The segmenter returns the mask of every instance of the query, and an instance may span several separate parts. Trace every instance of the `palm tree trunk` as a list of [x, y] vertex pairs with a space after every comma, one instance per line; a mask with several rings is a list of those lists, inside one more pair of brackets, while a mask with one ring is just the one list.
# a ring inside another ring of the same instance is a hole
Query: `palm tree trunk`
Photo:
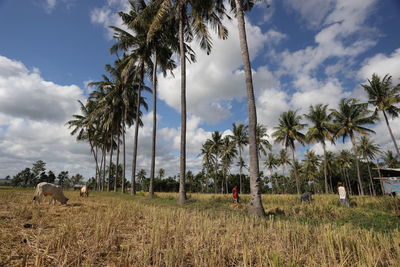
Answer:
[[346, 181], [348, 184], [348, 188], [349, 194], [353, 195], [352, 187], [351, 186], [350, 177], [347, 169], [345, 169]]
[[353, 149], [356, 165], [357, 174], [358, 182], [361, 196], [362, 195], [364, 195], [364, 192], [362, 183], [360, 173], [359, 162], [358, 157], [358, 153], [357, 149], [354, 135], [351, 136], [351, 140], [353, 148]]
[[324, 154], [324, 159], [325, 157], [324, 164], [324, 171], [325, 187], [325, 193], [328, 194], [329, 192], [328, 187], [327, 170], [327, 162], [326, 151], [326, 147], [324, 143], [322, 143]]
[[101, 190], [103, 191], [106, 190], [106, 170], [107, 154], [107, 150], [106, 145], [104, 145], [103, 156], [104, 160], [103, 161], [103, 182], [101, 186]]
[[239, 169], [239, 191], [241, 195], [243, 192], [242, 174], [242, 165], [243, 161], [241, 153], [242, 152], [240, 146], [239, 147], [239, 158], [240, 162]]
[[[131, 195], [136, 195], [136, 164], [137, 160], [138, 140], [139, 129], [140, 113], [140, 109], [141, 89], [141, 84], [137, 93], [136, 109], [135, 132], [134, 142], [133, 153], [132, 166], [131, 187]], [[141, 70], [140, 84], [144, 83], [144, 64], [142, 61], [140, 72]]]
[[112, 164], [113, 148], [113, 144], [112, 135], [111, 137], [111, 143], [110, 154], [109, 169], [109, 173], [107, 187], [107, 191], [110, 191], [111, 178], [112, 172]]
[[157, 120], [156, 115], [157, 117], [157, 109], [156, 111], [157, 105], [157, 81], [156, 77], [157, 67], [157, 52], [154, 52], [154, 59], [152, 79], [153, 87], [153, 123], [152, 144], [152, 152], [151, 165], [150, 176], [149, 193], [149, 197], [153, 198], [154, 196], [154, 182], [155, 168], [156, 146], [156, 136]]
[[385, 111], [382, 110], [382, 111], [384, 115], [385, 120], [390, 134], [395, 147], [397, 153], [400, 158], [400, 153], [397, 143], [393, 134], [386, 114]]
[[187, 201], [185, 185], [186, 165], [186, 64], [184, 40], [184, 23], [185, 25], [184, 16], [184, 7], [181, 3], [180, 9], [179, 28], [179, 42], [181, 70], [181, 132], [180, 155], [180, 173], [179, 196], [179, 204], [183, 204]]
[[250, 203], [249, 214], [257, 216], [265, 216], [265, 212], [262, 204], [260, 188], [259, 167], [257, 146], [256, 139], [256, 132], [257, 118], [252, 77], [249, 54], [247, 44], [244, 15], [242, 5], [242, 0], [235, 0], [236, 6], [240, 45], [246, 81], [246, 87], [248, 102], [248, 111], [249, 123], [248, 127], [249, 137], [249, 153], [250, 161], [249, 165], [251, 204]]
[[370, 163], [367, 159], [368, 172], [369, 172], [370, 181], [370, 185], [372, 190], [372, 194], [370, 195], [376, 196], [376, 192], [374, 186], [371, 172], [370, 167]]
[[119, 162], [120, 146], [120, 129], [118, 129], [118, 135], [117, 139], [118, 137], [117, 146], [117, 154], [116, 167], [116, 171], [114, 183], [114, 192], [117, 192], [118, 177], [119, 171], [118, 172], [119, 166]]
[[124, 121], [123, 128], [123, 172], [121, 184], [121, 192], [124, 193], [125, 185], [126, 166], [126, 152], [125, 133], [125, 123]]
[[294, 156], [295, 149], [292, 149], [292, 155], [293, 165], [294, 171], [296, 182], [297, 194], [300, 194], [300, 184], [298, 175], [295, 163], [295, 154]]

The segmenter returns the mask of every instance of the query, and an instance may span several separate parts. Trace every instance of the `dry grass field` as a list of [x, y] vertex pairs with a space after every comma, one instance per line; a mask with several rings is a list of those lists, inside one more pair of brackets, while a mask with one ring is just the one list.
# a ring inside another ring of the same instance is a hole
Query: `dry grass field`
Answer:
[[66, 195], [70, 200], [67, 206], [58, 205], [53, 206], [44, 201], [40, 206], [32, 204], [33, 190], [8, 188], [0, 188], [0, 266], [223, 266], [400, 266], [400, 220], [396, 200], [388, 197], [373, 198], [365, 197], [355, 199], [357, 206], [350, 209], [337, 206], [337, 196], [327, 195], [316, 196], [313, 204], [299, 204], [297, 196], [285, 195], [264, 195], [264, 205], [269, 214], [265, 219], [247, 217], [246, 212], [246, 195], [243, 199], [243, 204], [230, 203], [230, 196], [192, 194], [188, 204], [182, 207], [176, 205], [176, 194], [161, 193], [153, 201], [142, 194], [135, 197], [113, 193], [91, 192], [90, 198], [80, 198], [77, 191], [67, 191]]

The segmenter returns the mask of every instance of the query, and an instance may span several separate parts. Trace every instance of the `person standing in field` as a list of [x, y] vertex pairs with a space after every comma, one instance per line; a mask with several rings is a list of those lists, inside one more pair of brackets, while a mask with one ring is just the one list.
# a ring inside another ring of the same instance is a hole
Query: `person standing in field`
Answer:
[[349, 201], [346, 190], [342, 183], [339, 182], [338, 185], [338, 190], [339, 198], [341, 206], [343, 206], [350, 207], [349, 202]]
[[233, 195], [233, 199], [235, 203], [239, 203], [239, 197], [238, 190], [237, 186], [235, 186], [232, 191]]

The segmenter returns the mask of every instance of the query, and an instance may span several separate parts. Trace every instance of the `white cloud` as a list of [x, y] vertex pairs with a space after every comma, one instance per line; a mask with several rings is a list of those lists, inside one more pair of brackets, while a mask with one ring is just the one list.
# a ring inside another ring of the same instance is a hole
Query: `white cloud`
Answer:
[[0, 113], [14, 117], [23, 117], [35, 120], [60, 121], [65, 119], [77, 110], [77, 105], [76, 100], [81, 98], [82, 91], [79, 87], [74, 85], [64, 86], [43, 80], [37, 70], [29, 71], [22, 63], [0, 56]]
[[[242, 62], [240, 50], [238, 33], [236, 21], [224, 21], [229, 31], [229, 36], [228, 40], [218, 40], [213, 33], [213, 48], [210, 56], [208, 56], [195, 45], [194, 47], [197, 57], [197, 63], [187, 65], [187, 107], [190, 114], [194, 115], [211, 124], [216, 123], [231, 116], [231, 101], [235, 99], [240, 102], [246, 95], [243, 70], [241, 68]], [[258, 56], [265, 44], [276, 44], [286, 36], [272, 29], [266, 33], [262, 33], [261, 29], [247, 21], [246, 24], [248, 42], [251, 60]], [[180, 111], [180, 66], [174, 72], [176, 76], [159, 77], [160, 98], [165, 101], [168, 105]], [[255, 82], [261, 82], [272, 83], [276, 81], [265, 67], [261, 67], [260, 69], [253, 71], [253, 77]]]
[[308, 0], [304, 1], [294, 0], [285, 0], [284, 5], [294, 12], [298, 13], [301, 16], [302, 20], [306, 21], [309, 26], [313, 27], [317, 27], [321, 24], [328, 13], [333, 9], [335, 4], [335, 0]]
[[57, 0], [46, 0], [45, 3], [45, 10], [47, 13], [51, 13], [54, 9], [57, 3]]
[[359, 72], [358, 71], [358, 76], [362, 81], [366, 81], [366, 79], [370, 79], [373, 73], [376, 73], [382, 77], [387, 74], [391, 75], [393, 79], [394, 84], [398, 84], [400, 77], [400, 47], [391, 54], [387, 56], [387, 55], [380, 53], [364, 61], [363, 66]]

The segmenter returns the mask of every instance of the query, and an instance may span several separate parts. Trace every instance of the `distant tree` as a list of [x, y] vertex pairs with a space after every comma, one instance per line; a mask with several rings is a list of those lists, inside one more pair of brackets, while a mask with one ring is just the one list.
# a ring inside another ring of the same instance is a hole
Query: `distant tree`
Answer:
[[48, 182], [48, 175], [43, 171], [44, 172], [40, 172], [42, 173], [40, 174], [38, 182], [40, 183], [41, 182]]
[[389, 168], [395, 168], [399, 166], [400, 164], [400, 162], [398, 156], [393, 153], [393, 151], [389, 151], [391, 150], [384, 152], [383, 159], [384, 164]]
[[141, 186], [142, 191], [143, 189], [143, 183], [146, 178], [147, 173], [146, 172], [144, 169], [140, 169], [138, 173], [137, 174], [137, 181]]
[[25, 168], [24, 170], [16, 174], [13, 178], [12, 184], [15, 186], [34, 186], [34, 179], [35, 177], [30, 168]]
[[10, 180], [11, 179], [10, 175], [7, 175], [5, 178], [5, 180]]
[[[305, 135], [300, 132], [307, 125], [300, 122], [302, 118], [299, 114], [298, 116], [296, 111], [290, 110], [289, 111], [282, 113], [279, 119], [279, 126], [274, 128], [275, 132], [271, 135], [275, 138], [275, 143], [281, 143], [286, 149], [291, 147], [292, 153], [292, 161], [295, 162], [295, 141], [296, 141], [303, 145], [305, 141]], [[297, 194], [300, 194], [300, 183], [299, 176], [297, 172], [297, 168], [293, 165], [292, 166], [294, 171], [294, 175], [296, 179]]]
[[343, 137], [343, 142], [345, 142], [346, 138], [349, 137], [352, 144], [353, 151], [355, 159], [357, 174], [358, 181], [360, 189], [360, 194], [364, 195], [363, 187], [360, 172], [358, 156], [358, 152], [356, 142], [356, 134], [366, 135], [370, 133], [375, 133], [374, 131], [364, 126], [374, 123], [376, 119], [376, 115], [370, 114], [371, 113], [367, 108], [367, 104], [362, 104], [357, 101], [357, 99], [342, 99], [339, 104], [338, 110], [333, 109], [332, 112], [333, 117], [333, 121], [335, 125], [335, 138]]
[[70, 179], [71, 185], [82, 185], [84, 183], [83, 179], [84, 181], [84, 177], [80, 174], [79, 173], [75, 175], [73, 175]]
[[35, 177], [39, 178], [39, 175], [47, 169], [45, 169], [46, 163], [44, 161], [40, 160], [36, 161], [33, 165], [32, 169], [32, 173], [33, 173]]
[[52, 170], [48, 171], [48, 182], [50, 183], [54, 183], [54, 182], [56, 178], [56, 177], [52, 171], [50, 171]]
[[68, 187], [69, 185], [70, 179], [69, 181], [69, 176], [68, 171], [64, 171], [60, 172], [57, 178], [58, 178], [58, 184], [62, 187]]
[[160, 168], [158, 172], [158, 178], [161, 179], [165, 176], [165, 169], [164, 168]]

